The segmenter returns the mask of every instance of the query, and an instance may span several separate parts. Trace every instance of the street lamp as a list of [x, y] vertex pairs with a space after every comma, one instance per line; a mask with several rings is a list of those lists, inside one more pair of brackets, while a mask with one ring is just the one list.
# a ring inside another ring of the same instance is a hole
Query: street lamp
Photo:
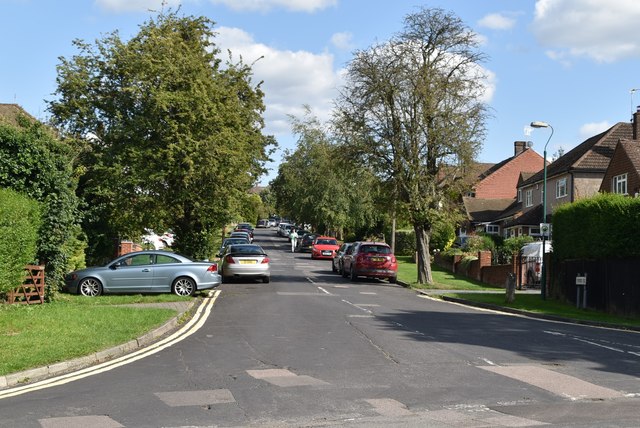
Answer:
[[541, 288], [541, 296], [544, 301], [546, 298], [546, 264], [544, 259], [546, 251], [546, 237], [549, 231], [549, 228], [547, 224], [546, 198], [547, 190], [547, 163], [546, 159], [547, 153], [547, 146], [554, 132], [553, 126], [545, 122], [535, 121], [529, 125], [533, 128], [551, 128], [551, 133], [544, 147], [543, 158], [543, 190], [542, 194], [543, 210], [542, 223], [540, 229], [543, 237], [542, 254]]

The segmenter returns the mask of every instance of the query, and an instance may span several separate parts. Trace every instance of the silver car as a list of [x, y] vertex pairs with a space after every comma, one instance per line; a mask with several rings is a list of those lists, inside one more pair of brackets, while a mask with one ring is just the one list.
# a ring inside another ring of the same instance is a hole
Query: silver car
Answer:
[[221, 284], [222, 279], [218, 272], [218, 267], [216, 263], [194, 261], [186, 257], [171, 252], [152, 250], [128, 253], [116, 259], [102, 267], [93, 267], [71, 272], [65, 276], [65, 289], [70, 293], [93, 297], [106, 293], [164, 293], [171, 292], [180, 296], [191, 296], [197, 291], [213, 288]]
[[262, 279], [263, 283], [270, 283], [270, 262], [269, 258], [261, 246], [252, 244], [239, 244], [237, 245], [231, 245], [227, 246], [220, 260], [220, 274], [224, 283], [233, 278], [258, 278]]

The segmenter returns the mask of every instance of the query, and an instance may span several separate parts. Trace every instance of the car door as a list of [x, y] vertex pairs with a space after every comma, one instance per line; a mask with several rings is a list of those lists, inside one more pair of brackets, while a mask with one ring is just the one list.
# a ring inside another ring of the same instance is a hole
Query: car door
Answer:
[[358, 245], [354, 244], [349, 247], [346, 251], [343, 256], [343, 273], [350, 273], [353, 261], [354, 253]]
[[151, 289], [153, 278], [153, 254], [133, 254], [120, 259], [112, 264], [108, 276], [109, 280], [106, 286], [110, 292], [146, 292]]
[[176, 277], [179, 270], [180, 269], [186, 266], [177, 259], [171, 255], [159, 254], [155, 256], [152, 292], [170, 292], [172, 283]]

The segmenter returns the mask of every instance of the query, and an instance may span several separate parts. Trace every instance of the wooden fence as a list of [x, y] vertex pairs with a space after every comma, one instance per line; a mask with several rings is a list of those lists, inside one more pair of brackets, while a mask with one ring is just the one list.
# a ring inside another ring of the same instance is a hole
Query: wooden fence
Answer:
[[28, 265], [25, 268], [25, 279], [22, 285], [15, 289], [8, 292], [7, 295], [7, 303], [12, 304], [40, 304], [44, 303], [45, 277], [44, 266]]

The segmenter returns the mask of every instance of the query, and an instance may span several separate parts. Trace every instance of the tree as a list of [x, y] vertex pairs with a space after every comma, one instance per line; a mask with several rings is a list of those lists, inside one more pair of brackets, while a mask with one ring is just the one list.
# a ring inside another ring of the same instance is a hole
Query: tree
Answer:
[[[317, 230], [323, 233], [331, 233], [341, 237], [346, 229], [353, 230], [360, 228], [362, 224], [371, 224], [375, 217], [374, 203], [376, 194], [373, 176], [342, 153], [342, 148], [335, 143], [333, 135], [320, 122], [307, 107], [305, 117], [301, 118], [292, 118], [292, 129], [298, 139], [295, 151], [287, 153], [279, 168], [278, 176], [271, 182], [271, 189], [276, 198], [278, 208], [285, 213], [298, 221], [314, 225]], [[363, 186], [372, 190], [364, 195], [353, 190]]]
[[453, 196], [460, 194], [460, 176], [479, 150], [484, 133], [485, 106], [480, 99], [483, 89], [483, 74], [479, 65], [484, 59], [484, 54], [477, 52], [478, 43], [474, 34], [454, 15], [439, 9], [424, 9], [406, 17], [403, 31], [389, 41], [358, 52], [347, 68], [346, 84], [337, 102], [335, 122], [351, 152], [393, 188], [398, 201], [407, 205], [410, 221], [415, 231], [418, 256], [418, 283], [431, 283], [429, 241], [434, 224], [455, 212]]
[[60, 140], [53, 130], [25, 114], [18, 114], [15, 124], [0, 122], [0, 187], [11, 189], [39, 202], [41, 207], [41, 222], [38, 232], [36, 252], [37, 262], [44, 265], [46, 270], [47, 298], [51, 297], [51, 292], [60, 289], [64, 284], [64, 275], [70, 270], [69, 259], [73, 252], [74, 247], [84, 247], [83, 238], [79, 230], [80, 215], [79, 210], [79, 200], [76, 195], [77, 178], [72, 167], [75, 152], [69, 144]]
[[49, 106], [55, 121], [66, 134], [85, 141], [85, 150], [80, 160], [86, 171], [81, 180], [80, 191], [88, 206], [86, 226], [94, 259], [112, 256], [113, 242], [122, 238], [137, 239], [147, 227], [158, 230], [171, 229], [176, 233], [175, 249], [197, 258], [209, 257], [215, 253], [212, 236], [233, 214], [233, 200], [246, 192], [264, 172], [264, 163], [268, 158], [268, 148], [275, 140], [262, 134], [264, 103], [260, 85], [253, 86], [251, 66], [218, 59], [219, 50], [214, 44], [213, 22], [203, 17], [180, 17], [170, 12], [149, 20], [131, 40], [124, 42], [115, 31], [93, 45], [78, 41], [73, 42], [80, 52], [70, 59], [62, 58], [58, 70], [56, 98]]

